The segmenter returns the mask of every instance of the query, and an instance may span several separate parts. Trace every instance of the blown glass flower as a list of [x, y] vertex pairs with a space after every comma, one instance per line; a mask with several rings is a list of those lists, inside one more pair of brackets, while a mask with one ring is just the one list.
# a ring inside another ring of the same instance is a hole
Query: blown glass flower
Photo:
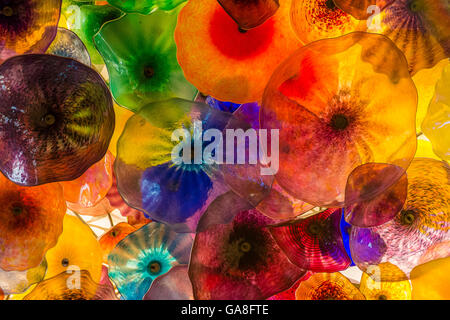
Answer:
[[162, 10], [171, 10], [173, 9], [187, 0], [125, 0], [108, 0], [108, 3], [113, 6], [118, 8], [124, 12], [129, 13], [138, 13], [146, 15], [151, 13], [157, 9]]
[[437, 82], [434, 96], [430, 103], [428, 110], [421, 127], [424, 133], [430, 140], [432, 144], [434, 153], [444, 160], [450, 161], [450, 81], [450, 64], [443, 71], [441, 79]]
[[259, 26], [276, 13], [280, 5], [279, 6], [278, 0], [255, 0], [251, 1], [229, 0], [218, 0], [219, 3], [230, 16], [238, 25], [242, 30], [247, 30]]
[[[356, 198], [346, 198], [345, 191], [349, 177], [355, 184], [366, 169], [381, 163], [392, 164], [404, 169], [408, 166], [415, 152], [416, 146], [415, 120], [417, 93], [409, 74], [404, 56], [387, 37], [379, 35], [359, 32], [355, 32], [338, 38], [320, 40], [299, 49], [281, 64], [274, 73], [265, 90], [260, 115], [261, 128], [279, 130], [279, 168], [276, 178], [281, 187], [296, 198], [317, 206], [341, 206], [372, 198], [393, 184], [400, 177], [402, 172], [394, 172], [378, 186], [369, 184], [362, 187]], [[363, 165], [364, 170], [352, 172]]]
[[189, 267], [189, 275], [192, 283], [195, 299], [204, 300], [265, 299], [289, 288], [304, 275], [305, 271], [292, 264], [276, 243], [265, 226], [274, 222], [253, 208], [244, 210], [231, 206], [226, 208], [234, 218], [226, 224], [214, 221], [216, 211], [209, 211], [201, 218], [209, 223], [200, 223], [203, 231], [196, 234]]
[[296, 291], [296, 300], [366, 300], [362, 294], [348, 279], [338, 272], [332, 273], [314, 273], [308, 280], [301, 282]]
[[173, 231], [163, 224], [152, 222], [130, 234], [116, 245], [108, 257], [109, 268], [108, 272], [110, 279], [114, 282], [122, 296], [128, 300], [142, 300], [154, 279], [166, 273], [174, 266], [179, 265], [188, 264], [193, 240], [191, 234], [181, 234]]
[[[377, 270], [377, 266], [383, 263], [388, 262], [393, 265], [390, 272], [383, 272], [379, 281], [394, 281], [407, 280], [412, 269], [417, 265], [435, 259], [449, 256], [449, 250], [445, 248], [433, 248], [438, 244], [450, 241], [450, 218], [449, 214], [450, 188], [449, 178], [450, 168], [446, 162], [425, 158], [415, 158], [407, 170], [408, 184], [408, 192], [406, 201], [401, 211], [391, 220], [377, 227], [367, 228], [352, 227], [350, 239], [350, 246], [352, 259], [360, 269], [373, 276], [369, 270]], [[426, 253], [428, 257], [423, 257]]]
[[73, 32], [67, 29], [59, 27], [55, 38], [45, 53], [65, 57], [72, 58], [90, 67], [91, 63], [89, 53], [86, 48], [86, 47], [79, 37]]
[[78, 177], [92, 165], [100, 160], [106, 153], [114, 128], [114, 113], [111, 96], [107, 87], [100, 75], [87, 66], [72, 59], [51, 55], [41, 55], [32, 54], [12, 57], [0, 65], [0, 138], [0, 170], [12, 181], [18, 184], [29, 186], [58, 181], [72, 180]]
[[60, 182], [64, 190], [64, 197], [66, 201], [79, 204], [85, 207], [92, 207], [99, 203], [104, 198], [111, 187], [113, 178], [112, 175], [112, 171], [113, 157], [108, 151], [103, 158], [98, 162], [94, 164], [88, 169], [78, 178], [74, 180], [65, 182]]
[[[203, 133], [210, 129], [214, 129], [221, 134], [232, 117], [231, 113], [220, 112], [204, 104], [178, 99], [172, 99], [146, 105], [135, 115], [129, 119], [118, 143], [118, 153], [115, 163], [115, 172], [118, 184], [118, 189], [123, 198], [129, 205], [142, 211], [153, 220], [169, 224], [183, 232], [195, 230], [199, 217], [213, 200], [231, 187], [238, 191], [240, 195], [246, 198], [259, 199], [268, 189], [263, 179], [256, 179], [254, 171], [251, 166], [245, 164], [235, 170], [243, 169], [237, 175], [233, 169], [227, 166], [228, 170], [221, 171], [221, 165], [209, 160], [209, 155], [202, 157], [210, 145], [206, 145]], [[184, 135], [177, 141], [172, 137], [175, 130]], [[186, 161], [179, 161], [178, 154]], [[174, 161], [171, 153], [175, 154]]]
[[79, 273], [73, 273], [63, 272], [51, 278], [41, 282], [27, 295], [24, 298], [24, 300], [118, 300], [114, 292], [110, 287], [98, 284], [91, 277], [88, 271], [84, 270], [79, 271]]
[[189, 278], [188, 271], [188, 266], [184, 265], [178, 265], [180, 266], [175, 266], [165, 274], [160, 276], [153, 281], [150, 288], [142, 300], [193, 300], [193, 292], [192, 285]]
[[176, 47], [173, 36], [174, 31], [177, 20], [179, 9], [167, 12], [158, 10], [148, 15], [129, 14], [103, 25], [94, 38], [95, 45], [102, 56], [108, 69], [111, 92], [116, 102], [122, 106], [135, 111], [147, 103], [176, 97], [193, 100], [197, 91], [184, 77], [183, 72], [178, 64], [176, 54]]
[[57, 184], [50, 184], [34, 187], [24, 187], [14, 184], [0, 173], [0, 201], [1, 205], [0, 216], [0, 268], [6, 271], [23, 271], [38, 266], [42, 261], [47, 250], [55, 246], [58, 238], [63, 230], [63, 219], [66, 212], [66, 206], [61, 187]]
[[270, 232], [279, 246], [288, 257], [291, 262], [303, 269], [315, 272], [334, 272], [347, 269], [351, 263], [351, 261], [347, 254], [343, 243], [340, 226], [342, 211], [338, 210], [330, 209], [313, 216], [300, 220], [279, 225], [270, 228]]
[[301, 41], [305, 44], [318, 40], [328, 38], [332, 38], [344, 35], [354, 31], [364, 31], [367, 25], [341, 10], [334, 4], [333, 0], [292, 0], [290, 15], [292, 27]]
[[56, 246], [47, 252], [46, 257], [48, 265], [45, 280], [58, 275], [61, 273], [72, 274], [81, 270], [85, 270], [89, 272], [90, 276], [95, 283], [99, 283], [102, 270], [102, 251], [95, 235], [88, 225], [75, 216], [65, 215], [64, 222], [63, 231], [57, 242]]
[[19, 1], [3, 0], [0, 3], [0, 63], [12, 56], [28, 53], [44, 53], [56, 35], [61, 6], [61, 0], [23, 0]]
[[244, 32], [216, 1], [206, 0], [190, 0], [181, 10], [175, 32], [175, 37], [178, 61], [183, 70], [187, 80], [193, 84], [202, 94], [211, 96], [221, 101], [240, 103], [260, 101], [265, 85], [282, 58], [287, 56], [300, 46], [300, 44], [291, 28], [289, 21], [289, 12], [291, 0], [282, 1], [275, 15], [259, 26]]

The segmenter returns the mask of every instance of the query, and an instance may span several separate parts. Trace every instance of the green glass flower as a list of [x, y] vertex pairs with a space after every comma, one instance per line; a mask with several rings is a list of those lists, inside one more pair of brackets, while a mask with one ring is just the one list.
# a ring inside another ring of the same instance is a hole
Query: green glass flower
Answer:
[[173, 36], [179, 9], [169, 11], [162, 11], [158, 10], [148, 15], [134, 14], [127, 14], [119, 19], [106, 23], [94, 38], [94, 42], [98, 50], [103, 57], [109, 73], [111, 91], [117, 103], [133, 111], [137, 111], [144, 104], [176, 97], [189, 100], [193, 100], [197, 92], [196, 88], [185, 79], [183, 72], [177, 61], [175, 40]]
[[98, 32], [103, 24], [107, 22], [118, 18], [124, 14], [118, 9], [109, 5], [93, 5], [85, 4], [78, 7], [72, 7], [71, 11], [73, 15], [73, 20], [70, 21], [69, 29], [78, 35], [85, 45], [90, 55], [93, 64], [103, 64], [103, 60], [94, 45], [93, 40], [94, 35]]
[[164, 10], [171, 10], [187, 0], [108, 0], [107, 2], [112, 5], [120, 9], [125, 12], [130, 13], [135, 13], [148, 14], [152, 12], [157, 9]]

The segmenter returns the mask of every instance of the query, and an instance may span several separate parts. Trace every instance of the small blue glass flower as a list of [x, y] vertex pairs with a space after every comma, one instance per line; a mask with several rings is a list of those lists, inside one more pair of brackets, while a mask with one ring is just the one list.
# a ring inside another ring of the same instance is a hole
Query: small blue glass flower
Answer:
[[165, 225], [155, 222], [151, 222], [129, 235], [117, 244], [108, 257], [109, 268], [108, 273], [110, 279], [114, 282], [123, 298], [127, 300], [142, 300], [154, 279], [168, 272], [174, 266], [188, 264], [193, 240], [191, 234], [181, 234], [175, 232]]

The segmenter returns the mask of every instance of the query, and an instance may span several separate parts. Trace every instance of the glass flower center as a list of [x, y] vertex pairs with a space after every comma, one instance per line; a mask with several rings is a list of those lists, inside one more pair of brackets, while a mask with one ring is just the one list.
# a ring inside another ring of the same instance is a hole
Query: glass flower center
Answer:
[[418, 1], [410, 1], [410, 4], [409, 2], [408, 6], [411, 12], [415, 12], [419, 11], [420, 7], [417, 2]]
[[242, 242], [239, 247], [241, 252], [246, 253], [250, 251], [251, 249], [251, 244], [247, 242]]
[[331, 10], [337, 9], [336, 8], [336, 6], [333, 0], [327, 0], [326, 3], [325, 2], [327, 8]]
[[415, 212], [412, 210], [402, 210], [401, 213], [400, 219], [402, 223], [402, 224], [407, 225], [411, 225], [415, 220]]
[[332, 116], [331, 123], [332, 128], [336, 130], [343, 130], [347, 128], [349, 124], [349, 120], [348, 119], [345, 115], [341, 114], [337, 114]]
[[8, 6], [7, 6], [3, 7], [3, 8], [1, 12], [3, 15], [8, 17], [12, 16], [14, 12], [12, 8]]
[[312, 297], [312, 300], [344, 300], [346, 297], [346, 295], [340, 287], [328, 281], [327, 281], [323, 283], [312, 293], [311, 299]]
[[61, 265], [64, 267], [68, 267], [69, 265], [69, 260], [67, 258], [63, 258], [61, 261]]
[[320, 224], [316, 223], [312, 223], [308, 226], [308, 230], [311, 235], [318, 235], [320, 234], [322, 230], [322, 226]]
[[50, 114], [46, 114], [43, 119], [45, 124], [49, 126], [54, 124], [56, 120], [55, 116], [53, 114], [49, 113]]
[[[194, 141], [191, 141], [190, 153], [190, 157], [189, 162], [192, 163], [193, 163], [194, 159], [195, 151]], [[184, 149], [181, 149], [180, 152], [179, 156], [182, 158], [184, 155]]]
[[153, 261], [149, 263], [147, 268], [149, 273], [153, 275], [154, 275], [159, 273], [161, 269], [161, 264], [157, 261]]
[[144, 76], [147, 78], [152, 78], [154, 75], [154, 69], [152, 67], [148, 66], [144, 68]]
[[23, 212], [23, 208], [20, 204], [16, 204], [11, 207], [12, 214], [13, 213], [15, 215], [19, 215]]
[[383, 294], [381, 294], [378, 296], [378, 300], [387, 300], [387, 296]]

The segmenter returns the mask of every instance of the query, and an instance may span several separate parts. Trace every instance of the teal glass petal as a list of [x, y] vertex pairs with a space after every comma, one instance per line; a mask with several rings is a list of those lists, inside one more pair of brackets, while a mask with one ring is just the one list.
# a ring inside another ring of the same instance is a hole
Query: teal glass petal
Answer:
[[187, 0], [108, 0], [108, 3], [116, 7], [125, 12], [130, 13], [135, 13], [148, 14], [152, 12], [157, 9], [164, 10], [169, 10], [173, 9]]
[[168, 12], [158, 10], [148, 15], [132, 14], [127, 14], [119, 19], [106, 23], [94, 37], [95, 45], [102, 56], [108, 69], [110, 80], [110, 88], [114, 98], [118, 104], [135, 112], [142, 106], [148, 103], [176, 97], [189, 100], [193, 100], [197, 92], [196, 88], [185, 79], [183, 72], [177, 61], [175, 40], [173, 35], [177, 21], [179, 8]]
[[190, 253], [192, 247], [193, 239], [190, 234], [182, 234], [174, 232], [168, 227], [162, 224], [156, 222], [152, 222], [132, 233], [118, 243], [108, 256], [109, 269], [108, 274], [111, 280], [116, 284], [117, 288], [123, 297], [128, 300], [142, 300], [154, 279], [168, 272], [173, 266], [180, 265], [185, 265], [189, 263]]

